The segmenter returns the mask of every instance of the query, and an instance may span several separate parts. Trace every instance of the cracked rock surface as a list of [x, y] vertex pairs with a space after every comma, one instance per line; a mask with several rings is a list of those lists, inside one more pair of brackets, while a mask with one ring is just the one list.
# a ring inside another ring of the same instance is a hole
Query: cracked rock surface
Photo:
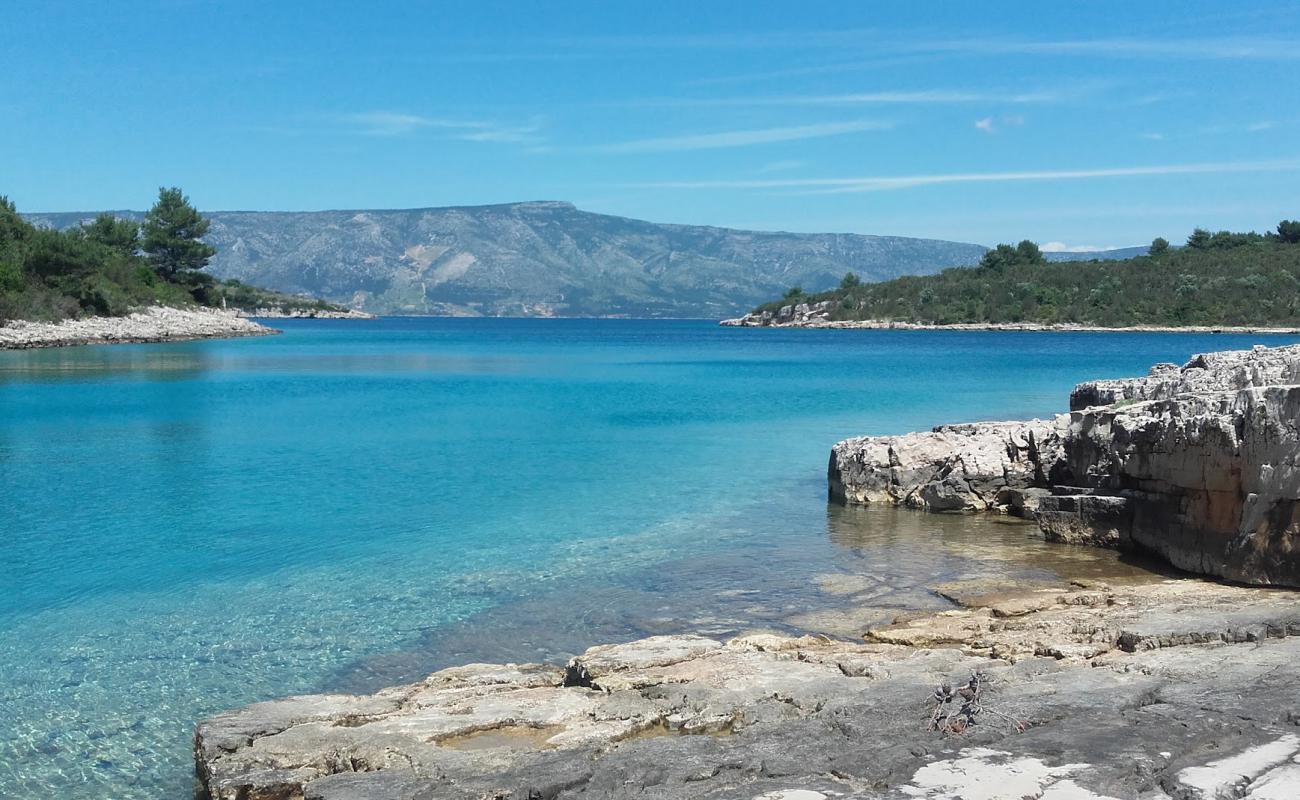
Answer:
[[[1181, 579], [1120, 588], [1090, 582], [1029, 588], [945, 585], [963, 607], [880, 626], [857, 642], [756, 633], [723, 642], [697, 636], [664, 636], [593, 648], [566, 666], [476, 664], [440, 671], [419, 682], [365, 696], [323, 695], [256, 704], [203, 721], [195, 737], [196, 764], [206, 797], [223, 800], [482, 798], [699, 798], [809, 800], [840, 797], [1088, 800], [1092, 798], [1294, 798], [1300, 751], [1296, 698], [1300, 683], [1300, 607], [1293, 592], [1227, 586]], [[985, 711], [961, 736], [928, 730], [934, 690], [941, 682], [959, 685], [975, 671], [988, 677]]]

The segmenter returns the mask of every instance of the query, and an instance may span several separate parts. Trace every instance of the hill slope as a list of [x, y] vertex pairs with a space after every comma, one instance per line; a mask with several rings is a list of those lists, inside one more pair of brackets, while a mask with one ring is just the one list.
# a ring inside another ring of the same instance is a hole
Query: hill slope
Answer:
[[[536, 202], [489, 206], [373, 211], [279, 212], [210, 212], [211, 230], [206, 240], [219, 250], [208, 271], [281, 291], [322, 297], [375, 313], [601, 316], [611, 315], [719, 317], [733, 315], [797, 284], [812, 289], [833, 286], [850, 270], [871, 281], [977, 262], [987, 248], [976, 244], [886, 236], [753, 232], [709, 227], [659, 224], [581, 211], [566, 202]], [[64, 228], [90, 217], [85, 213], [31, 214], [33, 222]]]
[[1217, 246], [1190, 246], [1126, 260], [1019, 263], [950, 269], [934, 275], [906, 277], [880, 283], [849, 286], [818, 294], [791, 296], [759, 306], [744, 324], [782, 324], [781, 308], [826, 303], [816, 316], [834, 321], [872, 320], [926, 324], [1068, 323], [1104, 327], [1151, 326], [1225, 326], [1300, 327], [1300, 245], [1252, 234], [1238, 235], [1242, 242]]

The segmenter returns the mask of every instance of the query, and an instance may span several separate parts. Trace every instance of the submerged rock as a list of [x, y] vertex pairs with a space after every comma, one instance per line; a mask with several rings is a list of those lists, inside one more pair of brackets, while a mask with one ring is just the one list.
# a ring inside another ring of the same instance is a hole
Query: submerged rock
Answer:
[[1146, 378], [1080, 384], [1071, 395], [1072, 412], [1050, 421], [982, 423], [937, 428], [929, 433], [845, 440], [832, 448], [828, 483], [831, 500], [847, 503], [883, 502], [933, 511], [1004, 511], [1035, 517], [1046, 537], [1056, 541], [1138, 550], [1155, 554], [1182, 570], [1253, 584], [1300, 586], [1300, 385], [1300, 346], [1197, 355], [1184, 366], [1157, 365]]

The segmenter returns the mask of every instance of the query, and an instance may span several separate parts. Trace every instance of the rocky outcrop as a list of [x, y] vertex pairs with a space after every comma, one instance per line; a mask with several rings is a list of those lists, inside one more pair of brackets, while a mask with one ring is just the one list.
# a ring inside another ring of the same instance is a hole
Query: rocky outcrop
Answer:
[[1062, 420], [978, 423], [940, 426], [928, 432], [889, 437], [865, 437], [843, 441], [833, 446], [828, 471], [830, 497], [837, 502], [882, 503], [939, 512], [1010, 511], [1027, 514], [1035, 507], [1039, 494], [1063, 460]]
[[1034, 516], [1048, 539], [1137, 550], [1158, 555], [1180, 569], [1246, 583], [1300, 586], [1300, 385], [1300, 346], [1198, 355], [1183, 366], [1158, 365], [1144, 378], [1081, 384], [1070, 397], [1075, 410], [1050, 422], [988, 423], [938, 428], [929, 433], [847, 440], [832, 448], [828, 490], [833, 500], [852, 503], [884, 502], [934, 511], [1016, 511]]
[[767, 310], [747, 314], [739, 318], [722, 320], [719, 325], [730, 327], [815, 327], [827, 325], [835, 302], [828, 300], [815, 303], [792, 303], [781, 306], [775, 312]]
[[[1185, 580], [1122, 588], [1091, 584], [1024, 590], [946, 585], [962, 608], [874, 628], [864, 643], [755, 633], [724, 642], [697, 636], [664, 636], [592, 649], [565, 667], [471, 664], [368, 696], [318, 695], [257, 704], [203, 721], [195, 736], [195, 759], [203, 795], [211, 800], [550, 799], [647, 797], [662, 800], [822, 800], [844, 798], [1068, 797], [1089, 800], [1166, 796], [1189, 798], [1290, 796], [1265, 793], [1289, 780], [1300, 743], [1294, 732], [1300, 616], [1291, 593], [1219, 586]], [[927, 728], [937, 685], [966, 682], [976, 671], [990, 688], [980, 716], [958, 736]]]
[[1226, 351], [1196, 355], [1182, 366], [1165, 363], [1154, 365], [1147, 376], [1141, 378], [1093, 381], [1077, 385], [1069, 397], [1071, 410], [1133, 402], [1170, 399], [1185, 394], [1208, 394], [1265, 386], [1300, 384], [1300, 345], [1274, 348], [1257, 346], [1247, 351]]
[[1097, 493], [1121, 498], [1129, 511], [1126, 519], [1117, 519], [1119, 545], [1155, 552], [1180, 569], [1250, 583], [1300, 586], [1300, 392], [1300, 386], [1273, 386], [1146, 401], [1118, 408], [1093, 408], [1071, 414], [1066, 450], [1069, 466]]
[[270, 335], [279, 332], [239, 316], [235, 312], [210, 309], [185, 309], [166, 307], [152, 307], [123, 317], [94, 317], [51, 323], [16, 321], [0, 327], [0, 349], [25, 349], [96, 344], [164, 342], [199, 339]]

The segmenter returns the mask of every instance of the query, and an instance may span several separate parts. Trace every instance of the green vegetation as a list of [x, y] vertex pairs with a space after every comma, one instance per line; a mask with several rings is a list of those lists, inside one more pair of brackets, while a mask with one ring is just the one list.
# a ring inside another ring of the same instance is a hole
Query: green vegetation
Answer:
[[1070, 323], [1107, 327], [1140, 326], [1300, 326], [1300, 222], [1287, 220], [1280, 223], [1275, 234], [1194, 231], [1183, 248], [1172, 249], [1166, 239], [1155, 239], [1148, 255], [1126, 260], [1047, 263], [1033, 242], [999, 246], [987, 252], [978, 267], [949, 269], [935, 275], [905, 277], [874, 284], [861, 284], [851, 272], [837, 289], [809, 296], [801, 291], [756, 309], [773, 312], [792, 302], [831, 302], [829, 314], [832, 320], [886, 320], [927, 324], [990, 323]]
[[0, 195], [0, 325], [12, 319], [53, 320], [91, 315], [120, 316], [149, 305], [229, 307], [246, 309], [273, 308], [285, 310], [338, 310], [336, 306], [317, 300], [290, 296], [232, 281], [220, 282], [202, 270], [216, 251], [201, 240], [209, 225], [178, 188], [163, 188], [142, 226], [104, 213], [91, 222], [61, 231], [34, 226], [23, 219], [12, 202]]

